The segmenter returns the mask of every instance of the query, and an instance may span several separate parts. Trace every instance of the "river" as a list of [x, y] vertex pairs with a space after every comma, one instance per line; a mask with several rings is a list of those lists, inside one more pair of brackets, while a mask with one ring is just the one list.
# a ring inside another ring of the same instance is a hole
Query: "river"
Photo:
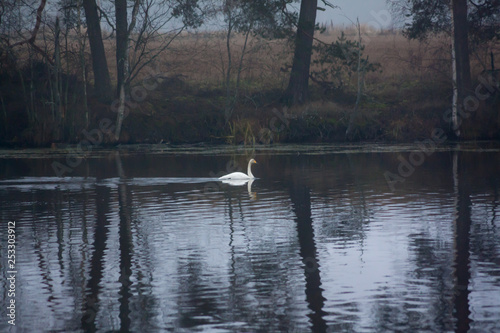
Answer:
[[[98, 149], [84, 158], [61, 150], [0, 150], [0, 254], [1, 274], [0, 332], [91, 332], [95, 331], [174, 332], [390, 332], [500, 331], [500, 150], [497, 143], [449, 145], [426, 151], [415, 145], [303, 145], [259, 146], [255, 148], [208, 146], [124, 146], [114, 150]], [[251, 167], [256, 180], [234, 184], [220, 182], [216, 177], [234, 171], [245, 171], [250, 157], [258, 162]], [[15, 253], [8, 252], [9, 236], [9, 222], [15, 222]], [[9, 303], [15, 301], [15, 327], [9, 321]], [[10, 268], [9, 254], [15, 254], [14, 274]], [[10, 295], [12, 283], [11, 275], [15, 275], [15, 295]]]

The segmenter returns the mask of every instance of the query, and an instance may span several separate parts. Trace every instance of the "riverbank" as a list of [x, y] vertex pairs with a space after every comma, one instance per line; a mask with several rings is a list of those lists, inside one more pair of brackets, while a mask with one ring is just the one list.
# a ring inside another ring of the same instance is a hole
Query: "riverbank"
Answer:
[[[305, 105], [289, 107], [280, 102], [289, 77], [290, 50], [286, 43], [276, 41], [252, 40], [243, 63], [237, 91], [232, 80], [229, 96], [224, 77], [224, 69], [228, 64], [222, 55], [224, 42], [217, 34], [191, 34], [180, 37], [155, 65], [147, 70], [132, 83], [120, 140], [115, 142], [112, 131], [116, 117], [116, 101], [100, 102], [93, 96], [90, 83], [86, 86], [87, 98], [82, 93], [84, 89], [76, 74], [62, 74], [60, 83], [66, 93], [60, 110], [54, 110], [50, 67], [42, 62], [29, 63], [11, 59], [10, 66], [2, 66], [1, 112], [0, 145], [12, 147], [47, 147], [67, 143], [76, 144], [88, 139], [88, 133], [99, 133], [102, 144], [167, 143], [178, 144], [182, 143], [247, 144], [345, 142], [348, 123], [355, 106], [357, 91], [357, 73], [342, 73], [342, 82], [334, 86], [311, 82], [311, 101]], [[377, 70], [366, 74], [358, 116], [354, 121], [354, 131], [349, 140], [379, 142], [409, 142], [431, 138], [433, 129], [440, 128], [450, 138], [455, 135], [448, 118], [453, 95], [446, 37], [439, 37], [427, 42], [409, 41], [397, 33], [379, 33], [365, 37], [365, 53], [372, 63], [380, 64]], [[462, 116], [460, 130], [461, 140], [500, 140], [500, 87], [493, 77], [499, 73], [484, 71], [486, 54], [472, 65], [474, 82], [471, 97], [478, 102], [473, 111]], [[233, 40], [233, 64], [241, 57], [242, 38]], [[339, 31], [319, 36], [327, 43], [339, 37]], [[108, 52], [110, 68], [114, 68], [112, 52]], [[311, 71], [320, 71], [320, 64], [315, 62]], [[61, 114], [63, 119], [55, 119], [54, 114]]]

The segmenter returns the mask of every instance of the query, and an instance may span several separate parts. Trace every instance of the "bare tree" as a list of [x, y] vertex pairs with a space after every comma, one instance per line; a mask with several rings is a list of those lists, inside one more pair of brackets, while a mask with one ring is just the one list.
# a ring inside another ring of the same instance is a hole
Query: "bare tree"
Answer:
[[116, 49], [117, 71], [117, 85], [119, 102], [116, 126], [115, 135], [115, 139], [118, 140], [120, 136], [125, 110], [125, 84], [127, 83], [129, 72], [129, 37], [135, 26], [138, 8], [139, 8], [139, 0], [135, 0], [131, 18], [131, 22], [128, 26], [127, 17], [127, 0], [115, 0], [115, 7], [116, 29]]
[[39, 31], [42, 21], [42, 14], [46, 5], [47, 0], [40, 0], [40, 3], [37, 9], [36, 14], [36, 19], [34, 27], [31, 33], [30, 37], [21, 40], [9, 46], [11, 49], [15, 47], [20, 46], [25, 44], [29, 44], [35, 51], [43, 56], [49, 63], [53, 65], [54, 63], [51, 57], [35, 43], [37, 35]]
[[[127, 101], [127, 91], [131, 82], [145, 67], [153, 62], [173, 41], [187, 27], [198, 27], [202, 22], [197, 0], [183, 1], [134, 0], [129, 24], [128, 21], [127, 0], [115, 0], [116, 38], [117, 80], [117, 92], [118, 98], [117, 119], [115, 133], [115, 140], [119, 140], [125, 113], [125, 105]], [[180, 21], [175, 28], [165, 29], [168, 23], [176, 19]]]
[[[227, 27], [226, 36], [227, 66], [225, 77], [226, 98], [225, 111], [225, 119], [227, 123], [231, 117], [232, 112], [238, 98], [241, 75], [245, 55], [247, 51], [247, 47], [250, 34], [256, 18], [248, 12], [249, 8], [245, 6], [245, 1], [242, 2], [226, 0], [223, 5], [222, 10]], [[241, 53], [237, 67], [233, 65], [232, 58], [232, 45], [231, 41], [234, 31], [239, 32], [244, 34], [244, 41], [240, 51]], [[236, 81], [233, 88], [232, 82], [232, 72], [236, 67]]]
[[[85, 53], [86, 41], [83, 31], [82, 33], [81, 10], [81, 3], [82, 2], [78, 1], [77, 6], [77, 16], [76, 29], [79, 42], [78, 52], [79, 56], [79, 60], [81, 68], [81, 72], [83, 99], [85, 118], [85, 128], [88, 128], [90, 123], [87, 100], [87, 79], [86, 66]], [[104, 71], [108, 72], [105, 79], [109, 82], [103, 84], [102, 89], [105, 89], [104, 93], [100, 95], [103, 99], [107, 99], [110, 95], [111, 89], [110, 82], [109, 73], [106, 60], [103, 64], [105, 67]], [[93, 78], [96, 78], [95, 74]], [[97, 87], [94, 88], [97, 90]], [[102, 38], [101, 43], [102, 45]]]
[[156, 61], [158, 57], [166, 51], [171, 44], [191, 23], [187, 22], [174, 23], [173, 21], [181, 14], [176, 11], [176, 4], [173, 2], [163, 2], [159, 4], [157, 0], [143, 0], [140, 4], [139, 10], [137, 14], [137, 19], [136, 28], [129, 37], [130, 41], [129, 70], [128, 83], [130, 83], [140, 74], [142, 70]]
[[469, 57], [468, 34], [467, 9], [467, 0], [452, 0], [451, 6], [452, 18], [452, 29], [453, 33], [452, 40], [452, 62], [453, 84], [453, 91], [454, 93], [452, 107], [452, 114], [453, 128], [457, 137], [459, 137], [460, 133], [458, 121], [458, 108], [464, 107], [463, 103], [467, 93], [469, 92], [471, 84], [470, 63]]
[[92, 59], [92, 65], [94, 76], [94, 84], [95, 92], [102, 101], [109, 101], [111, 98], [111, 83], [102, 36], [100, 21], [98, 13], [98, 7], [95, 0], [83, 0], [83, 4], [87, 25], [87, 29]]

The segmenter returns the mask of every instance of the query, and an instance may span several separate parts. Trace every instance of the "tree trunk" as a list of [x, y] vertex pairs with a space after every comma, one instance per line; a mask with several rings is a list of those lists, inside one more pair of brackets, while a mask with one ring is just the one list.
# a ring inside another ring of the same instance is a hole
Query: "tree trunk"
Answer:
[[128, 60], [127, 54], [128, 46], [128, 33], [127, 10], [127, 0], [116, 0], [115, 3], [116, 32], [116, 51], [117, 73], [117, 91], [116, 95], [120, 96], [121, 85], [125, 83], [126, 71], [126, 64]]
[[451, 46], [452, 74], [452, 88], [453, 92], [452, 99], [452, 119], [451, 117], [452, 124], [452, 128], [457, 138], [460, 136], [459, 122], [458, 115], [458, 98], [457, 75], [457, 69], [455, 52], [454, 39], [452, 38], [451, 42]]
[[122, 124], [123, 124], [125, 105], [125, 83], [128, 58], [128, 33], [127, 10], [127, 0], [115, 0], [115, 7], [116, 31], [116, 50], [117, 72], [117, 94], [119, 101], [115, 133], [115, 140], [118, 141], [120, 137]]
[[239, 94], [239, 90], [241, 75], [241, 73], [243, 69], [243, 62], [246, 51], [246, 50], [248, 43], [248, 39], [253, 27], [253, 22], [251, 22], [247, 31], [245, 35], [245, 38], [241, 53], [241, 55], [238, 67], [237, 73], [235, 91], [234, 98], [235, 104], [238, 100]]
[[457, 107], [454, 108], [452, 117], [455, 123], [453, 125], [456, 135], [459, 136], [460, 132], [458, 128], [458, 118], [457, 116], [458, 108], [463, 108], [463, 102], [466, 95], [470, 92], [471, 82], [470, 66], [468, 40], [467, 4], [467, 0], [452, 0], [451, 6], [453, 22], [453, 41], [452, 43], [454, 58], [453, 62], [455, 67], [453, 68], [454, 76], [456, 75], [456, 101]]
[[60, 74], [61, 72], [60, 49], [60, 29], [59, 18], [60, 17], [56, 16], [55, 28], [54, 51], [55, 64], [54, 65], [54, 81], [55, 86], [54, 93], [55, 125], [54, 131], [54, 135], [53, 139], [57, 141], [62, 140], [62, 123], [64, 118], [63, 109], [61, 103], [61, 95], [62, 87]]
[[359, 19], [357, 19], [358, 40], [357, 61], [357, 96], [354, 109], [351, 113], [347, 129], [346, 130], [346, 138], [351, 141], [353, 137], [353, 130], [354, 122], [358, 115], [359, 111], [359, 105], [361, 101], [363, 90], [364, 85], [365, 69], [365, 64], [362, 65], [361, 53], [362, 51], [362, 41], [361, 30], [360, 26]]
[[123, 120], [125, 117], [125, 86], [123, 81], [122, 84], [118, 86], [120, 90], [119, 93], [119, 101], [118, 110], [115, 133], [115, 140], [118, 141], [120, 137], [121, 133], [121, 129], [123, 124]]
[[231, 9], [227, 9], [227, 14], [228, 28], [226, 36], [226, 46], [228, 61], [226, 76], [226, 94], [225, 117], [225, 121], [227, 125], [231, 117], [232, 111], [233, 105], [234, 107], [233, 99], [231, 95], [231, 83], [230, 85], [231, 77], [232, 64], [231, 45], [231, 35], [233, 27], [233, 22], [231, 13]]
[[305, 102], [309, 99], [309, 91], [308, 86], [310, 65], [311, 61], [312, 49], [317, 7], [317, 0], [302, 0], [300, 9], [298, 25], [297, 29], [294, 56], [289, 84], [283, 100], [288, 104], [301, 104]]
[[116, 48], [117, 70], [117, 94], [119, 98], [119, 102], [118, 111], [115, 134], [115, 140], [118, 141], [120, 137], [121, 129], [125, 115], [125, 109], [126, 95], [125, 91], [129, 82], [130, 77], [129, 64], [129, 38], [135, 26], [140, 2], [139, 0], [135, 0], [132, 12], [130, 25], [128, 25], [127, 18], [127, 0], [115, 0], [115, 7], [116, 31]]
[[91, 51], [95, 93], [101, 101], [111, 101], [111, 85], [110, 76], [106, 59], [99, 18], [97, 10], [96, 0], [83, 0], [83, 4], [87, 25], [89, 41]]
[[[83, 94], [83, 99], [85, 118], [85, 129], [89, 129], [89, 117], [87, 97], [87, 75], [86, 71], [85, 50], [85, 37], [82, 33], [82, 26], [80, 17], [81, 7], [79, 2], [77, 8], [78, 17], [77, 24], [77, 34], [79, 42], [79, 54], [81, 69], [81, 74]], [[74, 128], [74, 114], [72, 114], [72, 124], [71, 128]]]

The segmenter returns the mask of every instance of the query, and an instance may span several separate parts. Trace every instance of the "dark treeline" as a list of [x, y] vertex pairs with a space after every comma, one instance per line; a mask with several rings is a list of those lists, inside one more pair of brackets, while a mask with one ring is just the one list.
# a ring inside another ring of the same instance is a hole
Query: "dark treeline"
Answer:
[[[197, 0], [185, 1], [131, 0], [101, 1], [92, 0], [26, 1], [4, 0], [0, 4], [0, 144], [15, 146], [45, 146], [50, 144], [88, 142], [92, 144], [127, 142], [191, 142], [195, 141], [261, 143], [293, 141], [382, 140], [412, 140], [430, 137], [434, 127], [444, 128], [449, 137], [464, 139], [500, 139], [499, 86], [498, 75], [500, 2], [496, 0], [483, 1], [479, 4], [466, 0], [436, 0], [388, 1], [391, 11], [383, 14], [391, 17], [390, 22], [379, 20], [378, 34], [383, 34], [384, 24], [391, 23], [392, 34], [428, 44], [435, 40], [450, 55], [444, 80], [434, 80], [431, 75], [413, 85], [411, 78], [403, 77], [413, 90], [389, 95], [381, 73], [395, 65], [371, 60], [366, 45], [378, 42], [359, 22], [354, 22], [351, 35], [341, 32], [334, 41], [321, 38], [329, 28], [316, 22], [316, 11], [337, 5], [323, 0], [271, 0], [261, 1], [239, 0]], [[217, 79], [200, 76], [201, 70], [174, 67], [174, 63], [190, 58], [195, 63], [204, 63], [212, 50], [219, 60]], [[261, 74], [253, 75], [251, 64], [258, 59], [269, 57], [282, 51], [275, 74], [259, 64]], [[441, 102], [415, 114], [413, 104], [426, 99], [429, 87]], [[206, 47], [186, 47], [192, 36], [206, 35]], [[401, 17], [405, 24], [395, 25]]]

